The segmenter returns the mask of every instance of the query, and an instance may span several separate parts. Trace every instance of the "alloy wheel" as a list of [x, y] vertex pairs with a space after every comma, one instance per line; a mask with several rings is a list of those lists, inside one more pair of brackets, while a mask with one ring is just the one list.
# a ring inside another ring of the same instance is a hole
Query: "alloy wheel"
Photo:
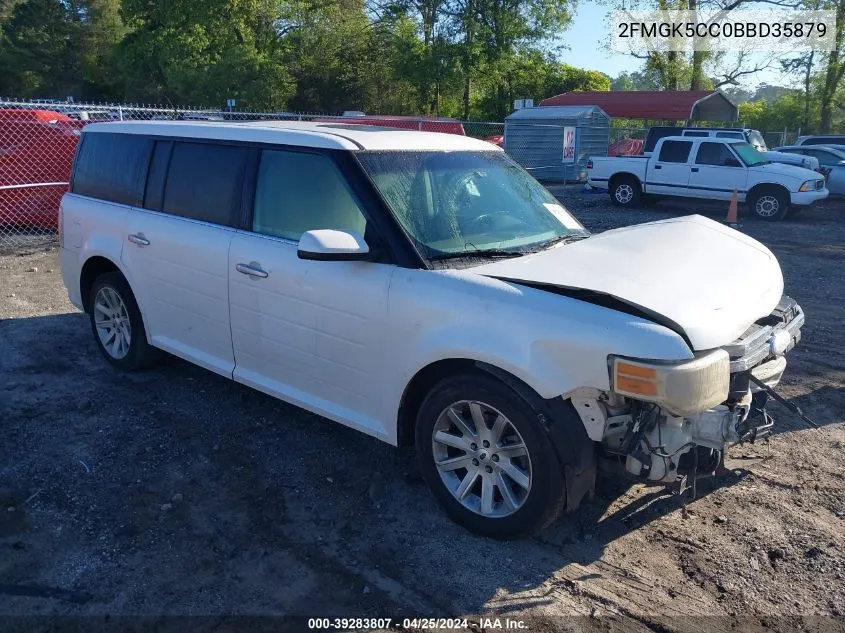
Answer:
[[765, 195], [758, 198], [755, 204], [755, 212], [762, 217], [772, 217], [778, 213], [780, 206], [778, 199], [774, 196], [770, 195]]
[[634, 192], [632, 186], [626, 183], [620, 185], [616, 188], [615, 195], [617, 201], [622, 204], [626, 204], [630, 202], [634, 196]]
[[128, 354], [131, 343], [132, 329], [127, 307], [120, 294], [110, 287], [104, 286], [97, 292], [94, 302], [94, 321], [99, 340], [104, 350], [113, 358], [117, 360], [123, 359]]
[[439, 415], [432, 432], [432, 445], [435, 464], [443, 484], [464, 507], [485, 517], [496, 518], [506, 517], [516, 512], [525, 502], [531, 489], [532, 479], [531, 462], [527, 447], [515, 426], [505, 415], [488, 404], [477, 401], [462, 400], [449, 405]]

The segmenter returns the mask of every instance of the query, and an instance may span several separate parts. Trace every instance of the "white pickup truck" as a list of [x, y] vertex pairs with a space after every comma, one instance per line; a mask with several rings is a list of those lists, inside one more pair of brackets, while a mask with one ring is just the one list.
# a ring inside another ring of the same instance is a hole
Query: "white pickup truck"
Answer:
[[612, 202], [619, 206], [633, 206], [640, 202], [643, 195], [674, 196], [718, 200], [729, 200], [736, 189], [739, 202], [747, 202], [750, 209], [756, 216], [766, 220], [778, 220], [784, 217], [792, 206], [808, 206], [829, 196], [823, 176], [811, 170], [787, 164], [773, 163], [748, 143], [741, 140], [671, 136], [659, 140], [651, 156], [617, 157], [592, 157], [587, 164], [588, 183], [594, 187], [608, 188]]

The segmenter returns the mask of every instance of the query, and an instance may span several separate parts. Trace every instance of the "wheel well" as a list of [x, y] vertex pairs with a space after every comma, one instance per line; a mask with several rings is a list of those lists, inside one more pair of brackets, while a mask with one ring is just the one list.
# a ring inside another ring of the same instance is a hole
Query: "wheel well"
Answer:
[[104, 257], [96, 256], [87, 260], [82, 268], [80, 279], [80, 288], [82, 303], [86, 312], [90, 312], [90, 290], [95, 280], [102, 275], [111, 272], [120, 272], [117, 266], [110, 260]]
[[406, 387], [402, 397], [399, 409], [397, 423], [397, 442], [399, 446], [413, 446], [416, 418], [420, 405], [430, 390], [437, 382], [450, 375], [478, 371], [474, 361], [467, 359], [445, 359], [428, 365], [417, 372]]
[[445, 359], [428, 365], [417, 372], [405, 388], [398, 412], [397, 443], [400, 447], [414, 445], [416, 417], [420, 406], [432, 387], [443, 378], [458, 374], [485, 374], [495, 377], [529, 402], [540, 398], [531, 387], [511, 373], [490, 364], [469, 359]]
[[642, 186], [640, 181], [638, 177], [631, 173], [627, 172], [623, 172], [614, 174], [610, 179], [608, 185], [611, 186], [617, 182], [624, 179], [627, 180], [632, 180], [637, 183], [640, 187]]
[[788, 203], [790, 199], [790, 195], [788, 189], [782, 185], [773, 183], [760, 183], [751, 188], [746, 195], [746, 201], [750, 202], [760, 193], [767, 191], [771, 191], [785, 195]]

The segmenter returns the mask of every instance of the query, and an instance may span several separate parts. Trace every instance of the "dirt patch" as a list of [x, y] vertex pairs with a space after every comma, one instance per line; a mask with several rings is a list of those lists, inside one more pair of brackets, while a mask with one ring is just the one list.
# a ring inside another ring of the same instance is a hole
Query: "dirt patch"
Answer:
[[[538, 539], [503, 543], [472, 536], [446, 519], [422, 484], [408, 454], [177, 360], [137, 375], [118, 375], [98, 356], [86, 318], [67, 302], [54, 250], [0, 256], [0, 614], [29, 631], [52, 629], [48, 616], [204, 616], [191, 622], [217, 630], [227, 616], [456, 616], [525, 618], [531, 629], [718, 631], [739, 625], [756, 630], [826, 629], [845, 613], [845, 336], [841, 323], [845, 286], [843, 205], [830, 205], [783, 223], [745, 222], [744, 231], [766, 243], [781, 259], [788, 293], [797, 298], [808, 315], [801, 344], [793, 351], [781, 391], [823, 427], [812, 431], [774, 404], [778, 432], [767, 441], [732, 449], [733, 476], [699, 487], [700, 498], [685, 506], [659, 488], [602, 480], [597, 495], [574, 516], [559, 521]], [[572, 188], [558, 191], [567, 206], [593, 231], [667, 217], [688, 206], [665, 203], [635, 211], [616, 210], [605, 196], [583, 194]], [[724, 211], [716, 207], [700, 209], [714, 216]]]

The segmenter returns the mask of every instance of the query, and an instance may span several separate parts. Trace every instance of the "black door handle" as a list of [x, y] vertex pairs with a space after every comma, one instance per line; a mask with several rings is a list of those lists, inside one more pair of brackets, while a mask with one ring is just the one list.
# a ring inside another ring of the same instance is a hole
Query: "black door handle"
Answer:
[[696, 167], [692, 167], [691, 170], [691, 172], [698, 172], [699, 170], [700, 169]]
[[654, 168], [657, 170], [662, 169], [662, 166], [658, 164], [657, 166], [656, 164]]

